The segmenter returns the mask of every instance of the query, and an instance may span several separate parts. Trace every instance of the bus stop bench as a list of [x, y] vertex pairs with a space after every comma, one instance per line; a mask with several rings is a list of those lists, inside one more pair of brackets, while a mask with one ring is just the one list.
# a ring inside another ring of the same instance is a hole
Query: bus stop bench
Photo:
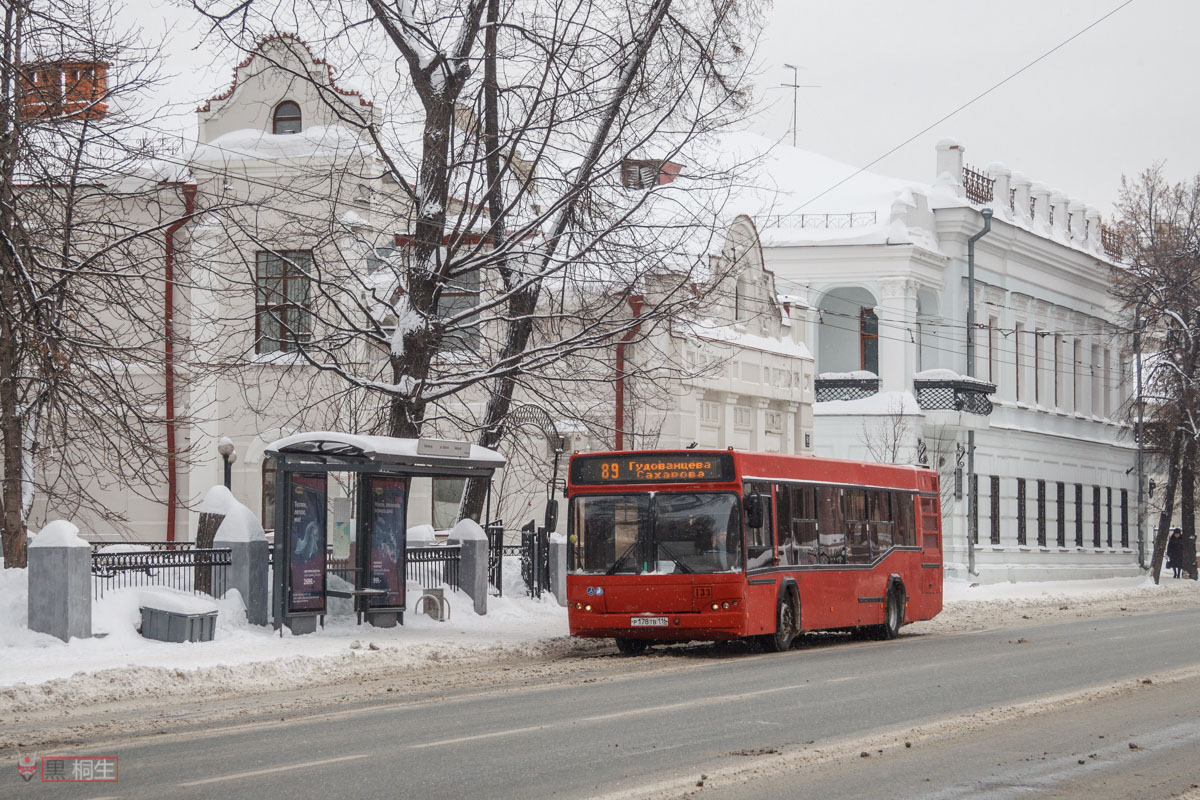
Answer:
[[[358, 597], [378, 597], [387, 595], [387, 591], [383, 589], [368, 588], [353, 590], [336, 590], [327, 588], [325, 591], [326, 596], [351, 599]], [[358, 624], [362, 624], [363, 614], [363, 610], [357, 611], [357, 620]]]

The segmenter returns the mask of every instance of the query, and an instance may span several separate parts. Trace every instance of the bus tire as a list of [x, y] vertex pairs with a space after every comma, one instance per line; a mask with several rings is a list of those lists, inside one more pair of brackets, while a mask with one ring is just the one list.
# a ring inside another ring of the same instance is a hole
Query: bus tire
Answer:
[[775, 633], [761, 637], [761, 641], [765, 650], [769, 652], [784, 652], [790, 649], [799, 628], [796, 610], [795, 594], [789, 589], [780, 598], [777, 609], [777, 629]]
[[898, 635], [901, 627], [904, 623], [904, 605], [903, 588], [894, 585], [888, 592], [885, 608], [885, 623], [875, 628], [876, 638], [883, 640], [895, 639]]
[[617, 637], [615, 641], [618, 651], [624, 655], [628, 656], [641, 655], [647, 648], [649, 643], [646, 640]]

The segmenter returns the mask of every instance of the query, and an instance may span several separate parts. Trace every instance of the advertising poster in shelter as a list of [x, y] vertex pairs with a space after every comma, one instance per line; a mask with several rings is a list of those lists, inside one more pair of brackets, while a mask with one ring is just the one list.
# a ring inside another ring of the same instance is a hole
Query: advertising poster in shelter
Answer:
[[324, 473], [314, 474], [296, 474], [292, 475], [290, 514], [290, 538], [291, 583], [288, 608], [289, 612], [325, 612], [327, 497], [327, 478]]
[[385, 590], [388, 594], [371, 598], [370, 606], [384, 608], [404, 608], [403, 551], [406, 545], [405, 538], [405, 507], [407, 478], [376, 477], [371, 480], [371, 491], [372, 539], [369, 550], [370, 560], [371, 588]]

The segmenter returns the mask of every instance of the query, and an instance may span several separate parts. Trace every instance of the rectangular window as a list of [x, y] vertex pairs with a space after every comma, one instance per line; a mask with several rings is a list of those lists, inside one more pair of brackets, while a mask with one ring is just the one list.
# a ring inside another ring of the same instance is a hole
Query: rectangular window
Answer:
[[1106, 487], [1106, 543], [1109, 548], [1113, 548], [1113, 491], [1111, 487]]
[[846, 559], [845, 535], [842, 512], [842, 490], [838, 487], [820, 486], [817, 491], [818, 529], [819, 534], [818, 545], [818, 563], [845, 563]]
[[921, 545], [924, 550], [933, 551], [940, 549], [940, 543], [938, 535], [940, 512], [938, 497], [920, 497], [921, 526], [922, 536]]
[[990, 505], [990, 541], [992, 545], [1000, 545], [1000, 480], [999, 476], [992, 475], [989, 481]]
[[764, 415], [766, 432], [776, 434], [781, 433], [783, 428], [782, 419], [782, 411], [767, 410]]
[[718, 403], [709, 401], [699, 401], [699, 417], [701, 425], [710, 426], [720, 426], [720, 408]]
[[747, 431], [752, 428], [752, 410], [749, 406], [735, 405], [734, 424], [736, 429]]
[[1027, 544], [1026, 514], [1026, 481], [1022, 478], [1017, 478], [1017, 487], [1016, 515], [1017, 527], [1017, 544], [1023, 546]]
[[1082, 484], [1075, 484], [1075, 546], [1081, 548], [1084, 546], [1083, 521], [1084, 508], [1083, 501], [1083, 489]]
[[1121, 548], [1129, 548], [1129, 494], [1127, 489], [1121, 489], [1121, 519], [1120, 523], [1121, 527]]
[[437, 317], [447, 325], [443, 335], [444, 349], [477, 351], [481, 336], [478, 314], [473, 310], [478, 307], [481, 288], [479, 269], [473, 269], [456, 275], [448, 280], [437, 301]]
[[914, 546], [916, 542], [914, 506], [914, 497], [911, 493], [895, 492], [892, 496], [892, 505], [895, 524], [894, 539], [896, 546]]
[[1065, 505], [1066, 501], [1065, 494], [1065, 483], [1060, 481], [1056, 485], [1057, 536], [1056, 541], [1059, 547], [1066, 547], [1066, 520]]
[[1093, 514], [1092, 518], [1093, 526], [1093, 545], [1096, 549], [1101, 547], [1101, 499], [1099, 486], [1093, 486], [1092, 498]]
[[1014, 333], [1014, 352], [1015, 374], [1015, 399], [1019, 402], [1023, 400], [1022, 387], [1023, 383], [1022, 378], [1023, 365], [1024, 361], [1022, 352], [1024, 327], [1023, 323], [1016, 323]]
[[1054, 404], [1056, 408], [1062, 408], [1062, 387], [1061, 356], [1062, 340], [1061, 336], [1055, 335], [1052, 340], [1053, 352], [1053, 364], [1054, 376], [1053, 380]]
[[1111, 418], [1112, 414], [1112, 399], [1113, 391], [1112, 380], [1111, 355], [1109, 350], [1106, 347], [1103, 351], [1102, 387], [1103, 403], [1103, 413], [1106, 418]]
[[1044, 335], [1044, 331], [1036, 330], [1032, 336], [1033, 346], [1034, 384], [1034, 400], [1035, 404], [1040, 404], [1042, 400], [1044, 391], [1043, 387], [1044, 379], [1042, 373], [1042, 343]]
[[997, 338], [998, 318], [993, 316], [988, 318], [988, 378], [989, 382], [995, 383], [997, 378], [997, 361], [998, 357], [997, 346]]
[[818, 564], [819, 545], [818, 528], [818, 497], [817, 487], [809, 486], [792, 486], [791, 491], [791, 528], [792, 532], [791, 541], [793, 548], [789, 554], [790, 564]]
[[435, 529], [442, 530], [453, 528], [456, 522], [462, 496], [467, 480], [463, 478], [443, 478], [433, 477], [432, 482], [432, 524]]
[[970, 500], [973, 512], [970, 521], [970, 534], [974, 542], [978, 545], [979, 539], [979, 504], [978, 500], [979, 474], [971, 474], [968, 484], [970, 494]]
[[877, 375], [879, 371], [878, 358], [878, 319], [873, 308], [861, 308], [860, 315], [861, 369]]
[[294, 352], [300, 343], [308, 341], [311, 335], [310, 271], [313, 263], [311, 251], [261, 251], [256, 254], [256, 353]]
[[1073, 343], [1072, 350], [1072, 374], [1071, 372], [1073, 410], [1078, 413], [1082, 412], [1083, 404], [1080, 392], [1080, 379], [1079, 381], [1080, 369], [1081, 345], [1080, 340], [1076, 339]]
[[1037, 484], [1037, 533], [1038, 545], [1041, 547], [1047, 547], [1047, 534], [1046, 481], [1038, 479]]

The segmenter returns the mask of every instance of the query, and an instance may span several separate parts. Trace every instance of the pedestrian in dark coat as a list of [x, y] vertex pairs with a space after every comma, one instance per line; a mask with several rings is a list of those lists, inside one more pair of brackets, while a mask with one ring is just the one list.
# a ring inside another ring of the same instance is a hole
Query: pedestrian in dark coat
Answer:
[[1168, 567], [1172, 569], [1174, 578], [1180, 578], [1183, 567], [1183, 547], [1182, 532], [1181, 528], [1174, 528], [1171, 532], [1166, 551]]

